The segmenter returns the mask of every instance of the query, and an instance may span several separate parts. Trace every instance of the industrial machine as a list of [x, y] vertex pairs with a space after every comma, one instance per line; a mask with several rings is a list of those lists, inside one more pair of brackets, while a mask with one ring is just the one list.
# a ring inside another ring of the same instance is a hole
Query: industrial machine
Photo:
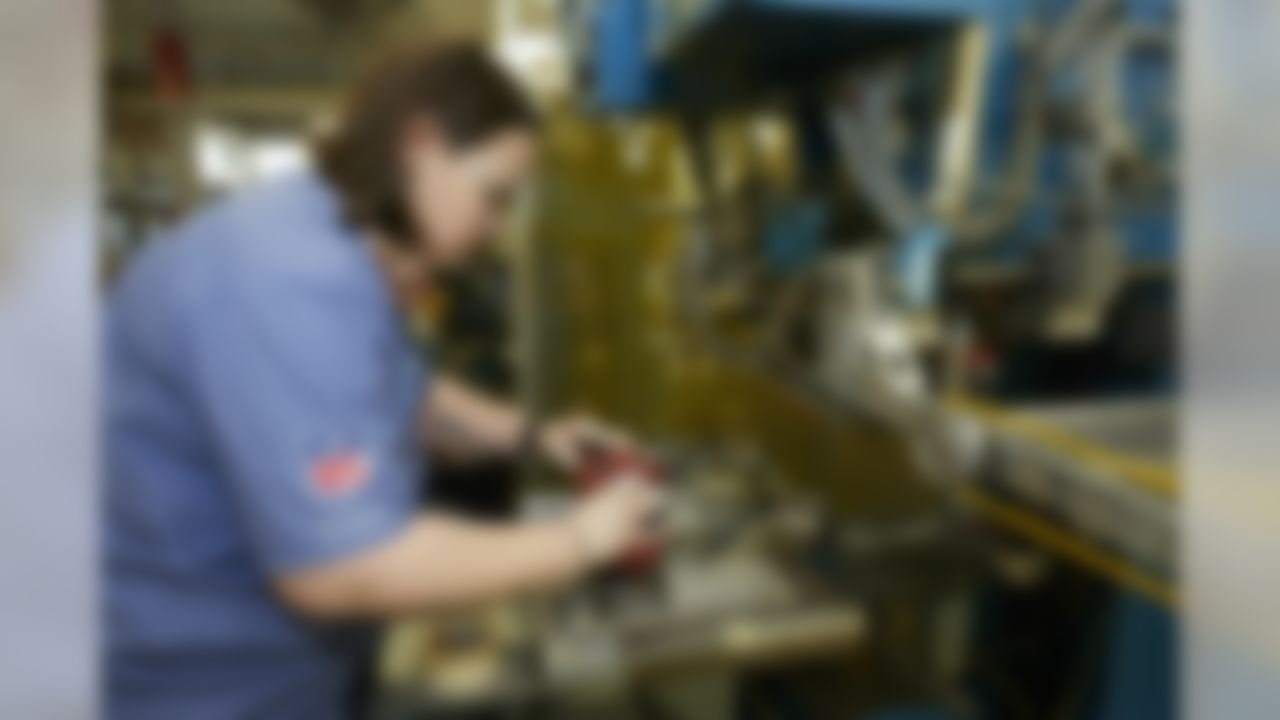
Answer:
[[[582, 99], [576, 111], [603, 125], [594, 144], [566, 147], [582, 168], [632, 174], [622, 185], [641, 198], [621, 218], [624, 190], [590, 190], [608, 207], [582, 236], [598, 260], [611, 233], [648, 246], [611, 250], [673, 298], [668, 308], [614, 307], [612, 318], [662, 317], [675, 331], [630, 346], [663, 358], [653, 345], [682, 347], [668, 372], [680, 388], [705, 388], [716, 377], [748, 378], [706, 393], [713, 410], [671, 410], [699, 435], [752, 436], [827, 508], [834, 526], [856, 528], [876, 518], [878, 540], [925, 526], [916, 548], [949, 544], [941, 565], [966, 578], [913, 611], [938, 664], [912, 695], [922, 717], [1172, 717], [1177, 548], [1175, 453], [1176, 129], [1173, 117], [1176, 9], [1170, 0], [598, 0], [562, 4]], [[583, 368], [606, 365], [624, 330], [572, 319], [556, 331], [598, 348]], [[821, 572], [855, 599], [875, 595], [850, 553], [834, 553]], [[995, 639], [1039, 628], [1036, 641], [1057, 662], [1003, 660]], [[892, 438], [911, 472], [881, 471], [876, 451], [853, 437]], [[830, 446], [777, 439], [798, 429], [861, 449], [837, 462]], [[975, 565], [1026, 580], [994, 587]], [[1030, 700], [999, 688], [1010, 684], [1040, 688]], [[853, 486], [899, 499], [878, 507]], [[830, 436], [818, 416], [858, 430]], [[855, 466], [879, 482], [845, 480]], [[883, 561], [876, 573], [920, 565]], [[873, 616], [868, 633], [874, 639], [887, 618]], [[569, 267], [562, 280], [589, 285]]]

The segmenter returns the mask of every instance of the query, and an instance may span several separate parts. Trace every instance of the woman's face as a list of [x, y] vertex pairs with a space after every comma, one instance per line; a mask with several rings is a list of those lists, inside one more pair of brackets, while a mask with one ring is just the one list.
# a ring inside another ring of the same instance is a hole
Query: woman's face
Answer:
[[428, 123], [410, 128], [405, 139], [406, 205], [412, 220], [425, 236], [418, 241], [429, 264], [439, 270], [450, 270], [474, 255], [497, 230], [533, 167], [537, 148], [536, 138], [531, 130], [516, 127], [498, 132], [470, 146], [457, 149]]

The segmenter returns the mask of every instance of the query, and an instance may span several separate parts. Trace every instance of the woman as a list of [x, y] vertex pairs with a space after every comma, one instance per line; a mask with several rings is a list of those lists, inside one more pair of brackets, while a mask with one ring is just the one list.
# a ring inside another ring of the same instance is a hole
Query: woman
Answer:
[[535, 162], [538, 122], [524, 97], [483, 52], [469, 44], [417, 49], [383, 64], [355, 94], [336, 132], [318, 148], [316, 170], [267, 184], [205, 209], [150, 246], [129, 268], [111, 297], [106, 329], [107, 697], [113, 718], [323, 718], [340, 716], [353, 665], [369, 651], [371, 622], [432, 608], [463, 605], [563, 585], [616, 557], [640, 538], [658, 499], [643, 481], [625, 477], [554, 521], [484, 526], [416, 508], [423, 444], [443, 434], [476, 450], [511, 454], [530, 447], [568, 468], [584, 444], [614, 442], [615, 434], [590, 421], [570, 419], [535, 427], [523, 412], [425, 369], [406, 334], [402, 311], [485, 244]]

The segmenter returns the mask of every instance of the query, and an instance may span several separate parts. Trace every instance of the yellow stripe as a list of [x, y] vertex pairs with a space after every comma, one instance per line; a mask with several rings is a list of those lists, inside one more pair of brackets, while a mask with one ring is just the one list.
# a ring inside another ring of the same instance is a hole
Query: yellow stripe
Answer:
[[999, 524], [1039, 544], [1088, 570], [1092, 571], [1171, 609], [1177, 609], [1179, 605], [1178, 593], [1171, 585], [1129, 565], [1091, 544], [1021, 508], [976, 489], [967, 489], [962, 493], [966, 501]]
[[948, 407], [973, 416], [998, 429], [1033, 440], [1057, 452], [1074, 458], [1101, 471], [1115, 476], [1163, 498], [1174, 499], [1178, 496], [1178, 483], [1174, 472], [1165, 464], [1124, 455], [1042, 422], [969, 396], [952, 396], [945, 401]]

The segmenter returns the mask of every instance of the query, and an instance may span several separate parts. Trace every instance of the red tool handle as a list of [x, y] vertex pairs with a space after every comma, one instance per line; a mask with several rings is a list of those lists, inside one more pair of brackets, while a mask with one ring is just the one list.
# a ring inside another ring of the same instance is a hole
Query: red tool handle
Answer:
[[[650, 482], [661, 483], [666, 473], [658, 463], [641, 453], [633, 451], [604, 451], [590, 453], [579, 467], [575, 479], [579, 492], [586, 494], [595, 492], [614, 479], [627, 473], [638, 474]], [[642, 574], [652, 571], [656, 566], [661, 556], [661, 545], [655, 540], [647, 540], [638, 543], [629, 548], [617, 565], [622, 569], [637, 574]]]

